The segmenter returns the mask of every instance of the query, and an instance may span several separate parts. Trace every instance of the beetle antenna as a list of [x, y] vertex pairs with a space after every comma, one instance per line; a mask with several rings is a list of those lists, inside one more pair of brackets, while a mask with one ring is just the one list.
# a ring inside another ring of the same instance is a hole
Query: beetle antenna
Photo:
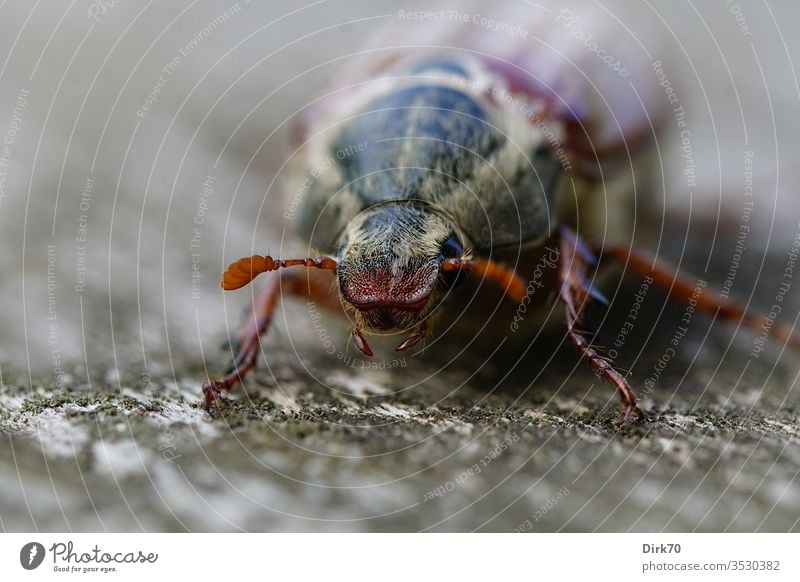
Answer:
[[301, 266], [334, 270], [338, 267], [336, 260], [326, 256], [314, 258], [280, 260], [267, 256], [253, 255], [253, 256], [241, 259], [229, 265], [222, 278], [221, 287], [225, 290], [236, 290], [246, 285], [262, 273], [276, 270], [284, 267]]
[[463, 257], [447, 259], [441, 263], [440, 270], [444, 272], [462, 270], [467, 270], [492, 281], [501, 287], [512, 300], [520, 302], [526, 297], [526, 282], [512, 270], [491, 260], [477, 259]]

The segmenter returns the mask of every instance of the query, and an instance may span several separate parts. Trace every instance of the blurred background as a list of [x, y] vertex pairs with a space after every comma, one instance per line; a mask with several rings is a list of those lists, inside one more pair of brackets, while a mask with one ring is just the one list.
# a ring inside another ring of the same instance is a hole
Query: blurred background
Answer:
[[[302, 325], [288, 331], [286, 321], [303, 321], [304, 310], [287, 305], [270, 344], [275, 356], [225, 416], [212, 419], [199, 408], [199, 384], [222, 370], [229, 355], [219, 347], [247, 304], [249, 293], [223, 297], [217, 280], [227, 261], [280, 246], [287, 234], [275, 226], [292, 151], [288, 128], [297, 112], [335, 82], [339, 71], [387, 25], [410, 37], [418, 22], [400, 17], [401, 11], [455, 9], [470, 15], [489, 13], [482, 5], [382, 1], [252, 2], [12, 1], [0, 3], [0, 298], [0, 433], [0, 526], [5, 530], [259, 530], [606, 530], [797, 531], [800, 511], [796, 356], [777, 343], [753, 359], [753, 336], [701, 317], [643, 402], [656, 415], [647, 426], [615, 430], [612, 392], [577, 365], [568, 347], [536, 363], [536, 371], [518, 370], [493, 390], [504, 366], [438, 368], [434, 359], [408, 358], [401, 371], [351, 369], [318, 359], [314, 330]], [[800, 40], [790, 27], [800, 20], [798, 3], [648, 1], [635, 8], [600, 0], [568, 4], [576, 14], [603, 14], [646, 44], [659, 42], [647, 60], [637, 44], [621, 60], [671, 63], [665, 70], [686, 111], [697, 186], [686, 189], [687, 158], [673, 118], [659, 147], [663, 166], [653, 192], [666, 211], [651, 233], [658, 246], [650, 249], [720, 288], [736, 263], [731, 292], [764, 312], [772, 308], [800, 223], [796, 189], [800, 177], [798, 60]], [[640, 386], [654, 371], [684, 310], [652, 291], [645, 305], [655, 336], [641, 330], [622, 357]], [[604, 327], [606, 344], [612, 343], [639, 286], [623, 288]], [[506, 22], [534, 10], [551, 19], [561, 3], [503, 1]], [[509, 39], [471, 20], [460, 25], [486, 47]], [[778, 320], [792, 326], [798, 315], [797, 284], [789, 287]], [[600, 21], [584, 16], [579, 29], [593, 35]], [[644, 83], [653, 89], [660, 81], [653, 69]], [[492, 460], [477, 473], [468, 470], [489, 455]], [[742, 224], [752, 228], [741, 243]]]

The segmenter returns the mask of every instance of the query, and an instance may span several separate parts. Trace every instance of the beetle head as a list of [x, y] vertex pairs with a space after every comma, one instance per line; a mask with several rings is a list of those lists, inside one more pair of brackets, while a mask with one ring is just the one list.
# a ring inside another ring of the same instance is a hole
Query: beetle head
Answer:
[[464, 239], [454, 222], [444, 214], [428, 204], [404, 201], [376, 205], [360, 213], [347, 225], [340, 243], [337, 273], [340, 292], [344, 300], [354, 308], [357, 344], [360, 338], [357, 329], [375, 331], [419, 329], [417, 335], [402, 344], [398, 349], [407, 349], [424, 337], [425, 321], [460, 276], [458, 272], [445, 272], [441, 268], [446, 259], [459, 258], [464, 255]]
[[245, 286], [260, 274], [288, 267], [305, 267], [336, 271], [342, 298], [354, 309], [356, 324], [353, 333], [357, 347], [368, 356], [374, 355], [362, 334], [362, 330], [379, 331], [416, 328], [414, 333], [397, 347], [398, 351], [409, 349], [424, 339], [427, 329], [427, 318], [459, 280], [462, 272], [468, 271], [500, 285], [508, 296], [521, 303], [526, 295], [526, 283], [513, 271], [488, 259], [472, 258], [464, 249], [465, 238], [453, 219], [427, 202], [411, 201], [396, 201], [379, 204], [360, 213], [346, 227], [339, 246], [338, 260], [328, 256], [301, 259], [277, 259], [270, 256], [253, 255], [231, 263], [223, 274], [221, 285], [224, 290], [234, 290]]

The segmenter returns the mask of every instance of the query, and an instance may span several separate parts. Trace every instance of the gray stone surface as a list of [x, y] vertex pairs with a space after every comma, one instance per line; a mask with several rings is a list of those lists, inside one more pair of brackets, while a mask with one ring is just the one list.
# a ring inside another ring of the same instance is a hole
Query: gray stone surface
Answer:
[[[741, 375], [751, 338], [730, 338], [730, 331], [701, 317], [650, 393], [641, 389], [644, 378], [652, 373], [671, 334], [652, 337], [634, 370], [649, 418], [642, 426], [614, 427], [616, 396], [581, 368], [568, 348], [552, 351], [556, 358], [549, 366], [535, 355], [496, 387], [504, 363], [485, 365], [476, 354], [441, 370], [432, 356], [409, 358], [406, 367], [386, 371], [350, 369], [313, 354], [313, 342], [301, 360], [278, 342], [269, 342], [270, 366], [258, 374], [213, 418], [199, 407], [198, 386], [204, 375], [198, 361], [175, 361], [149, 364], [149, 377], [136, 370], [93, 369], [93, 388], [78, 380], [86, 372], [77, 368], [65, 391], [37, 381], [31, 391], [24, 377], [6, 371], [0, 427], [8, 436], [2, 452], [2, 516], [5, 529], [76, 530], [360, 530], [376, 530], [687, 531], [797, 531], [800, 515], [797, 389], [793, 389], [797, 355], [787, 355], [774, 367], [777, 350], [771, 349]], [[668, 307], [664, 327], [683, 316], [683, 308]], [[556, 331], [546, 333], [542, 346], [557, 345], [562, 338]], [[470, 362], [481, 361], [482, 369], [470, 374]], [[527, 388], [532, 376], [543, 370], [533, 387]], [[633, 348], [620, 357], [632, 359]]]

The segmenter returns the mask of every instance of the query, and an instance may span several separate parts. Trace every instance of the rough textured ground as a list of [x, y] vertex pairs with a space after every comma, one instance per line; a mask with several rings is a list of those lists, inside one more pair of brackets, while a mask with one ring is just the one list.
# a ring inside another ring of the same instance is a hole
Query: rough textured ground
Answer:
[[[414, 358], [395, 371], [354, 370], [310, 354], [299, 364], [293, 352], [275, 344], [269, 367], [213, 419], [200, 409], [197, 386], [204, 374], [197, 362], [172, 362], [177, 375], [151, 361], [149, 379], [136, 371], [92, 370], [93, 386], [71, 381], [65, 391], [35, 380], [31, 391], [24, 376], [5, 375], [0, 431], [8, 435], [0, 455], [3, 526], [8, 529], [77, 530], [511, 530], [552, 531], [622, 530], [797, 531], [800, 517], [800, 466], [798, 392], [792, 388], [798, 356], [787, 356], [772, 370], [777, 349], [739, 377], [751, 338], [735, 339], [725, 360], [730, 332], [716, 324], [707, 335], [709, 320], [701, 318], [652, 392], [643, 398], [648, 421], [618, 430], [614, 424], [616, 397], [575, 364], [571, 351], [563, 348], [530, 390], [531, 369], [520, 369], [495, 388], [499, 368], [488, 365], [471, 377], [464, 371], [438, 370], [430, 358]], [[636, 367], [640, 384], [670, 337], [654, 337]], [[681, 317], [682, 307], [668, 307], [664, 322]], [[311, 379], [310, 374], [326, 376], [327, 387]], [[546, 333], [546, 342], [559, 342], [559, 333]], [[534, 371], [543, 368], [540, 358], [532, 357]]]
[[[513, 366], [531, 338], [517, 337], [506, 353], [489, 360], [489, 349], [475, 347], [452, 360], [458, 346], [448, 343], [377, 370], [325, 355], [325, 346], [303, 303], [287, 305], [267, 346], [271, 361], [213, 418], [199, 408], [199, 384], [222, 371], [229, 355], [218, 347], [248, 301], [246, 292], [223, 297], [216, 284], [222, 265], [248, 251], [278, 248], [282, 233], [264, 225], [288, 155], [284, 121], [313, 97], [335, 68], [322, 62], [355, 51], [377, 24], [368, 18], [397, 14], [391, 2], [327, 2], [302, 10], [288, 2], [246, 3], [199, 40], [173, 71], [146, 115], [138, 114], [164, 67], [225, 10], [217, 4], [160, 3], [148, 9], [122, 1], [96, 22], [81, 11], [36, 10], [24, 2], [1, 3], [0, 25], [0, 140], [15, 130], [0, 193], [0, 298], [0, 530], [24, 530], [251, 530], [790, 531], [800, 530], [800, 394], [796, 381], [800, 358], [771, 340], [758, 358], [752, 357], [753, 336], [697, 314], [666, 366], [659, 366], [686, 310], [652, 289], [617, 362], [630, 370], [648, 416], [647, 423], [615, 428], [616, 396], [581, 367], [557, 327], [544, 332], [517, 366]], [[743, 206], [745, 152], [751, 151], [756, 190], [753, 225], [732, 291], [763, 311], [774, 304], [800, 217], [797, 204], [799, 119], [795, 61], [800, 45], [784, 28], [797, 20], [797, 6], [742, 3], [749, 36], [725, 3], [655, 2], [686, 73], [668, 69], [688, 112], [699, 182], [692, 198], [686, 195], [681, 148], [664, 145], [665, 177], [675, 219], [652, 227], [653, 249], [719, 286], [729, 273]], [[604, 289], [613, 298], [610, 313], [592, 313], [600, 344], [612, 347], [641, 283], [630, 279], [616, 294], [613, 278]], [[796, 282], [786, 295], [778, 320], [791, 325], [797, 318], [800, 295]], [[336, 353], [355, 356], [343, 330], [324, 320]], [[197, 218], [199, 270], [192, 271]], [[80, 253], [86, 251], [85, 272], [78, 273]], [[210, 176], [215, 194], [202, 191]]]

